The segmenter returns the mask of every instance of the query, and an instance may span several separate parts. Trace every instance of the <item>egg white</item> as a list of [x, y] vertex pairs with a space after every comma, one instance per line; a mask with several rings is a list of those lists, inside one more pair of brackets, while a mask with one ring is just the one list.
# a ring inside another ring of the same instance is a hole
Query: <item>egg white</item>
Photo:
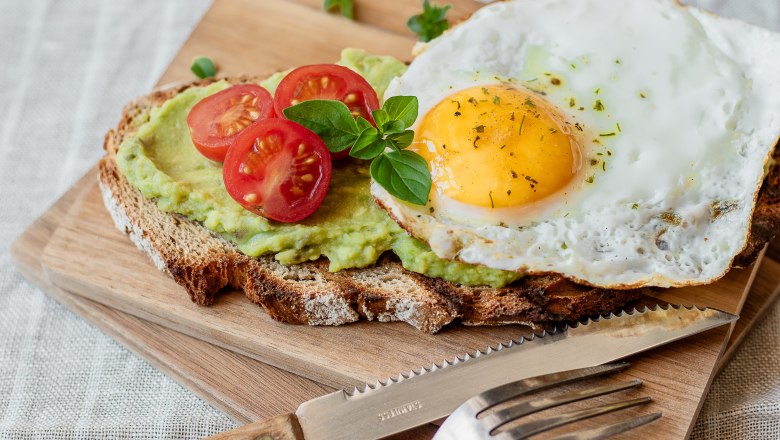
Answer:
[[[478, 85], [508, 82], [540, 94], [583, 128], [583, 154], [590, 167], [566, 191], [543, 200], [532, 209], [518, 208], [491, 209], [460, 204], [437, 193], [431, 193], [431, 206], [419, 207], [395, 199], [374, 182], [371, 193], [407, 231], [426, 242], [441, 257], [526, 273], [558, 273], [583, 283], [612, 288], [630, 288], [649, 285], [666, 287], [708, 283], [722, 276], [746, 243], [756, 195], [763, 177], [764, 164], [780, 133], [780, 35], [734, 20], [725, 19], [666, 0], [514, 0], [485, 6], [464, 23], [427, 45], [402, 76], [393, 81], [384, 96], [413, 95], [419, 99], [421, 116], [453, 92]], [[553, 75], [562, 82], [555, 87], [547, 79]]]

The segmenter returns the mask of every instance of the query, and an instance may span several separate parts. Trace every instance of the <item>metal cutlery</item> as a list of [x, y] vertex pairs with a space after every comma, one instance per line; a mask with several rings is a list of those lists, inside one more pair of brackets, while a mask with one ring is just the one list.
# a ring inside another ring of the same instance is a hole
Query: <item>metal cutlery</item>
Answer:
[[289, 414], [258, 422], [212, 437], [216, 439], [243, 439], [266, 438], [274, 440], [310, 440], [350, 438], [355, 440], [380, 438], [446, 417], [468, 399], [487, 390], [520, 380], [570, 370], [592, 367], [621, 359], [640, 352], [732, 322], [738, 317], [713, 309], [702, 309], [667, 305], [628, 311], [560, 326], [525, 337], [413, 371], [350, 391], [342, 390], [302, 403], [294, 414]]
[[[549, 397], [528, 398], [516, 401], [520, 397], [556, 387], [622, 370], [628, 367], [629, 363], [616, 363], [551, 374], [522, 380], [503, 385], [481, 393], [469, 399], [450, 415], [434, 436], [434, 440], [454, 440], [458, 439], [495, 440], [524, 439], [574, 422], [612, 412], [649, 403], [650, 397], [622, 400], [585, 409], [554, 415], [520, 424], [514, 423], [532, 414], [555, 407], [639, 387], [643, 383], [637, 379], [616, 384], [599, 386], [565, 392]], [[651, 413], [595, 428], [569, 433], [557, 439], [601, 439], [633, 429], [660, 418], [662, 413]], [[496, 406], [512, 401], [511, 405], [490, 413]], [[510, 429], [501, 430], [506, 424], [514, 424]]]

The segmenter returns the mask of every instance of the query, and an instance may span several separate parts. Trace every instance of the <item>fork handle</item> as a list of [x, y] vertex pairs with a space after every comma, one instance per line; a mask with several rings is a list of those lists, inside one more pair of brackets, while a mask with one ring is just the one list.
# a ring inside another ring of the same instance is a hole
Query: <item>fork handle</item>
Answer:
[[294, 414], [289, 413], [260, 421], [251, 423], [235, 429], [208, 437], [206, 440], [305, 440], [297, 418]]

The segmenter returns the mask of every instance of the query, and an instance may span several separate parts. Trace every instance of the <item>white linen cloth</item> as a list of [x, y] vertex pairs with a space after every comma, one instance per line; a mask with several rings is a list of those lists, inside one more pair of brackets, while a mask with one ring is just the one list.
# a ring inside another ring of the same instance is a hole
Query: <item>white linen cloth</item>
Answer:
[[[195, 438], [235, 427], [231, 420], [29, 284], [11, 267], [9, 244], [101, 156], [102, 135], [117, 122], [122, 105], [134, 97], [148, 92], [206, 9], [208, 0], [69, 0], [0, 0], [0, 438]], [[776, 305], [766, 319], [750, 334], [729, 367], [715, 381], [694, 431], [694, 438], [780, 438], [780, 305]], [[780, 2], [776, 0], [700, 0], [695, 3], [722, 14], [780, 31]]]

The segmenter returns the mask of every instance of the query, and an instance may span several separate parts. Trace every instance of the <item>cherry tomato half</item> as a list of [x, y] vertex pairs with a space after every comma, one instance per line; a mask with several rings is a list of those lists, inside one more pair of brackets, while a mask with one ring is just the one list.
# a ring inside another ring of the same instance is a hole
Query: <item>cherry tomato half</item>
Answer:
[[[379, 109], [379, 103], [377, 95], [372, 86], [361, 76], [347, 67], [331, 64], [319, 64], [299, 67], [286, 75], [279, 85], [274, 96], [274, 103], [277, 116], [284, 117], [283, 112], [285, 108], [303, 101], [315, 99], [336, 100], [344, 102], [355, 117], [362, 116], [373, 124], [372, 111]], [[348, 156], [349, 151], [345, 150], [338, 153], [332, 153], [334, 159], [340, 159]]]
[[312, 214], [323, 201], [330, 183], [332, 168], [328, 149], [322, 140], [315, 134], [299, 124], [284, 119], [272, 118], [252, 124], [239, 134], [226, 156], [223, 168], [223, 179], [228, 193], [240, 204], [250, 211], [267, 218], [282, 222], [296, 222]]
[[242, 84], [233, 86], [205, 98], [196, 104], [188, 114], [187, 121], [193, 143], [202, 155], [212, 160], [220, 162], [224, 161], [228, 149], [239, 134], [243, 130], [256, 121], [275, 117], [272, 97], [266, 89], [254, 84]]

